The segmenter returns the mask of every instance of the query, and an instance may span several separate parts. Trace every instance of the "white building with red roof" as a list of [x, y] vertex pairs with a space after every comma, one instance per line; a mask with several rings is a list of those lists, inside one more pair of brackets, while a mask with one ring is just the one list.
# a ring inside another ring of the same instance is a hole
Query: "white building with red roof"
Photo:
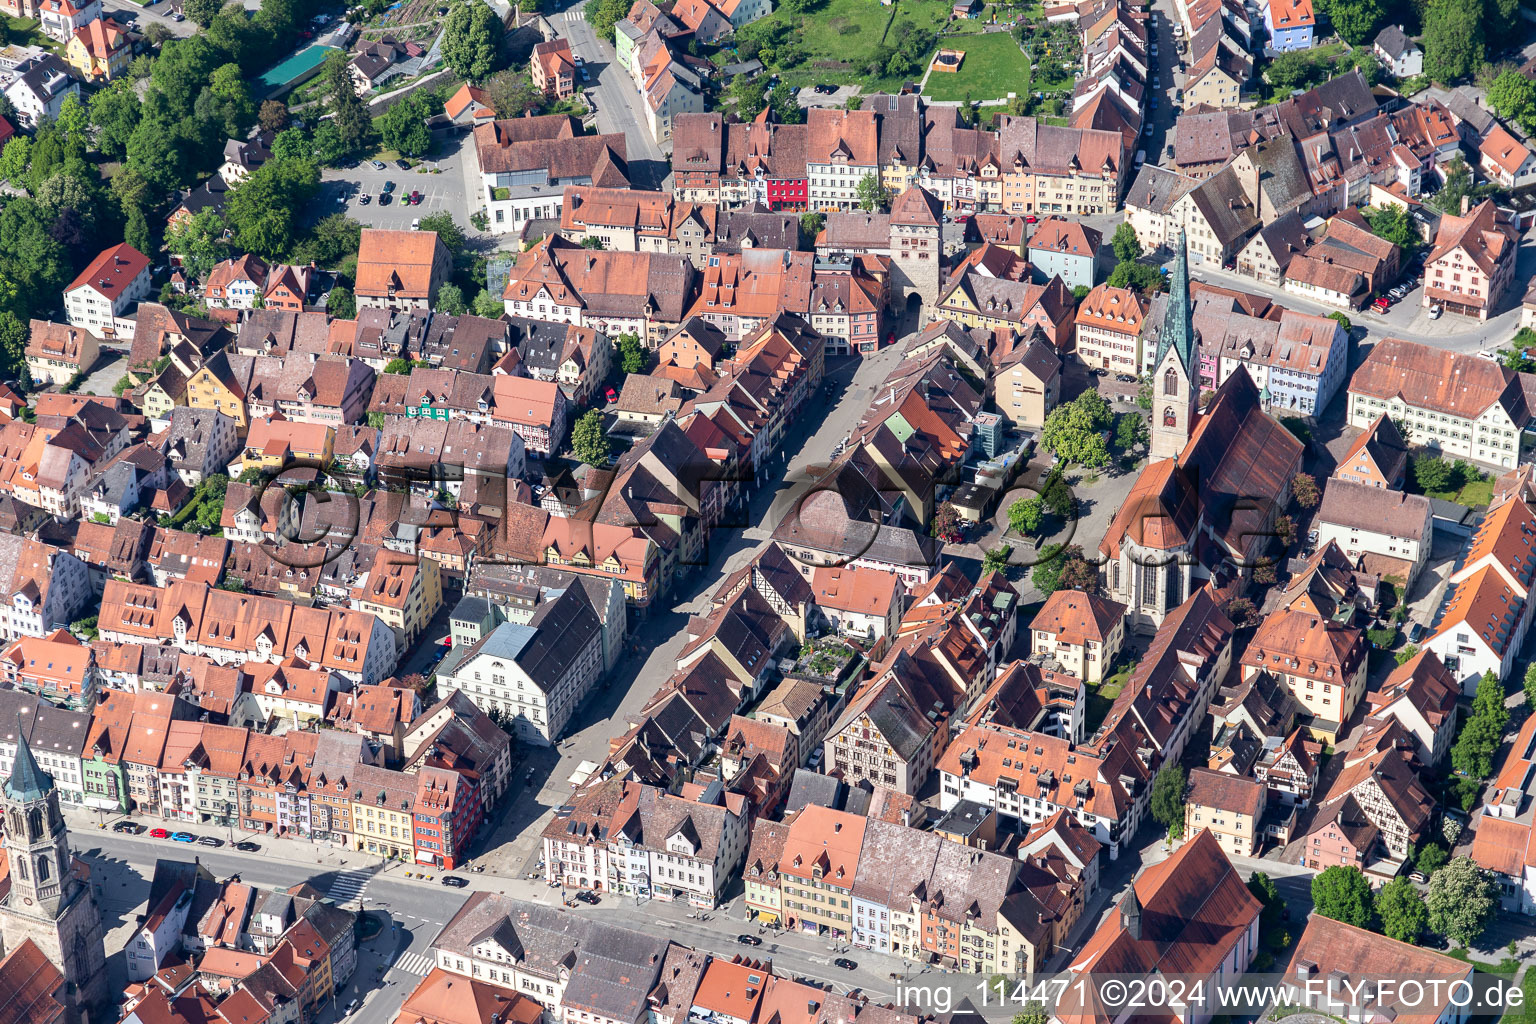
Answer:
[[150, 260], [127, 243], [121, 243], [101, 252], [64, 291], [64, 303], [68, 324], [85, 328], [102, 337], [132, 338], [134, 322], [125, 315], [150, 294]]

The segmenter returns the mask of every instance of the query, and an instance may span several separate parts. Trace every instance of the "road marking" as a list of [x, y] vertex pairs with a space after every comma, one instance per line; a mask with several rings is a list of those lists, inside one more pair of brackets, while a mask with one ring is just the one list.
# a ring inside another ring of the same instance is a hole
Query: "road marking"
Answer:
[[367, 887], [372, 878], [371, 873], [358, 871], [340, 872], [333, 881], [327, 893], [328, 897], [342, 903], [361, 896]]
[[396, 969], [419, 976], [425, 976], [431, 969], [434, 961], [423, 955], [411, 952], [403, 952], [390, 967]]

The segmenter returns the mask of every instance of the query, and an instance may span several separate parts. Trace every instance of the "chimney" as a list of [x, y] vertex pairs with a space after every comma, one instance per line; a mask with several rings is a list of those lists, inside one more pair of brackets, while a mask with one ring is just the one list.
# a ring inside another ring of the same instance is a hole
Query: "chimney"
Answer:
[[1464, 195], [1461, 197], [1460, 210], [1460, 214], [1464, 216], [1467, 215], [1470, 209], [1470, 195]]

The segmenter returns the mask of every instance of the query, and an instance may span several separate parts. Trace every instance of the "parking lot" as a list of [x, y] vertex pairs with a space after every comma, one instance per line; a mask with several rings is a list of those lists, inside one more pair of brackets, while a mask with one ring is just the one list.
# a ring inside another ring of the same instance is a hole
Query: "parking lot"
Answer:
[[[414, 219], [437, 213], [450, 212], [461, 227], [468, 228], [465, 211], [464, 178], [461, 163], [462, 146], [472, 143], [467, 133], [439, 143], [438, 159], [427, 159], [410, 170], [403, 170], [390, 161], [379, 171], [366, 161], [354, 167], [327, 170], [322, 174], [320, 211], [341, 210], [365, 226], [392, 229], [409, 229]], [[394, 182], [394, 197], [384, 206], [378, 200], [386, 182]], [[414, 191], [423, 195], [419, 204], [409, 205], [400, 200]], [[372, 198], [365, 206], [358, 198], [365, 194]]]

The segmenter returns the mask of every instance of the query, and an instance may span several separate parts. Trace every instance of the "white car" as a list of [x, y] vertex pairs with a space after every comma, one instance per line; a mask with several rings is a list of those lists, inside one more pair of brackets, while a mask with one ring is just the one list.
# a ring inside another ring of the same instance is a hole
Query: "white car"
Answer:
[[1432, 305], [1429, 309], [1428, 315], [1431, 320], [1438, 320], [1442, 314], [1442, 310], [1440, 306], [1436, 305]]

